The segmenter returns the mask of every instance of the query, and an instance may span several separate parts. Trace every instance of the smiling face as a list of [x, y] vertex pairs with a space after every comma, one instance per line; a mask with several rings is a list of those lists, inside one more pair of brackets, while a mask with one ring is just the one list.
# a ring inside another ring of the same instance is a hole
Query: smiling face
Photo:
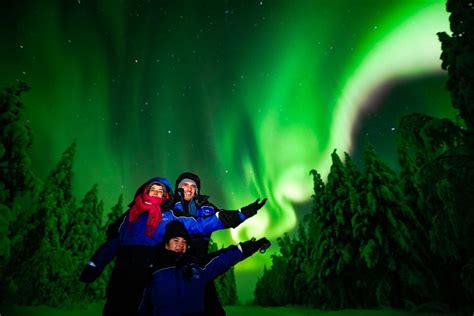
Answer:
[[196, 186], [194, 182], [190, 181], [185, 181], [181, 183], [179, 187], [183, 189], [184, 193], [184, 197], [183, 195], [184, 200], [189, 201], [195, 197], [196, 193]]
[[185, 238], [181, 237], [172, 237], [165, 245], [165, 249], [180, 253], [185, 253], [187, 249], [187, 242]]
[[148, 192], [148, 195], [152, 197], [158, 197], [162, 198], [164, 194], [164, 191], [162, 186], [158, 184], [153, 184], [150, 188]]

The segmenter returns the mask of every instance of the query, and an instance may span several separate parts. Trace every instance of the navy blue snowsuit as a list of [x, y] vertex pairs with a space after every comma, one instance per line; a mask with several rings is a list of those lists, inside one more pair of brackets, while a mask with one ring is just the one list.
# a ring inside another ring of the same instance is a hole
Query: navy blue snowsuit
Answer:
[[205, 305], [205, 289], [208, 283], [240, 261], [246, 258], [240, 249], [236, 246], [232, 246], [214, 253], [209, 254], [206, 259], [200, 257], [190, 256], [163, 249], [159, 250], [155, 260], [152, 264], [152, 276], [150, 284], [145, 291], [143, 300], [140, 306], [140, 316], [171, 316], [200, 315], [203, 313]]

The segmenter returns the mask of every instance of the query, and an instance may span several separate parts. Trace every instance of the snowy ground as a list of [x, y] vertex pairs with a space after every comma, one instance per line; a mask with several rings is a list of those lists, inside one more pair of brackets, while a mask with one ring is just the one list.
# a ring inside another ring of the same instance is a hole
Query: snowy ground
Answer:
[[[243, 315], [250, 316], [254, 315], [259, 316], [278, 316], [282, 315], [287, 316], [361, 316], [451, 316], [448, 314], [422, 313], [412, 313], [403, 311], [389, 310], [353, 310], [331, 311], [322, 311], [296, 307], [268, 308], [248, 306], [230, 306], [225, 308], [228, 316], [238, 316]], [[88, 316], [101, 316], [102, 305], [91, 305], [84, 309], [68, 310], [60, 310], [47, 307], [0, 307], [0, 316]]]

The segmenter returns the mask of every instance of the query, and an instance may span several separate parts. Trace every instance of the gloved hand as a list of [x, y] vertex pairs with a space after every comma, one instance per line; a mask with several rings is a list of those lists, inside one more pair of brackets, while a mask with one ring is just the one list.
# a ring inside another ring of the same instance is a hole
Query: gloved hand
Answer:
[[98, 268], [89, 264], [87, 264], [83, 270], [80, 276], [79, 280], [82, 282], [87, 283], [91, 283], [95, 281], [100, 275], [102, 271]]
[[267, 200], [267, 197], [260, 202], [258, 201], [261, 199], [258, 199], [254, 202], [246, 206], [241, 208], [241, 211], [247, 219], [248, 218], [254, 216], [257, 212], [257, 211], [263, 207]]
[[242, 250], [243, 256], [247, 257], [253, 254], [258, 250], [260, 250], [260, 252], [265, 252], [265, 250], [271, 246], [271, 245], [270, 241], [266, 238], [265, 237], [258, 240], [254, 240], [256, 239], [254, 238], [248, 241], [244, 242], [240, 244]]

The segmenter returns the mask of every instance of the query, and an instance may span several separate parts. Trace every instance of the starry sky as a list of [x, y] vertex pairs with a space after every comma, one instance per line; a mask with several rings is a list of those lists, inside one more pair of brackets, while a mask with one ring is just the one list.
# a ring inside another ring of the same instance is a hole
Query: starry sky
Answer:
[[[325, 176], [330, 166], [330, 153], [336, 148], [340, 154], [347, 151], [360, 164], [364, 144], [370, 142], [384, 160], [397, 169], [395, 141], [397, 120], [405, 114], [419, 112], [438, 117], [455, 117], [445, 86], [447, 77], [440, 67], [440, 45], [435, 32], [450, 31], [444, 0], [320, 0], [270, 1], [38, 0], [6, 0], [1, 3], [0, 89], [11, 86], [18, 80], [25, 80], [33, 89], [22, 97], [26, 107], [24, 118], [33, 130], [32, 166], [38, 179], [44, 179], [66, 148], [77, 139], [74, 187], [79, 200], [95, 182], [108, 211], [122, 192], [127, 202], [141, 182], [155, 176], [168, 177], [172, 182], [183, 170], [198, 173], [202, 180], [202, 193], [208, 194], [216, 205], [228, 209], [240, 208], [258, 197], [268, 197], [269, 201], [259, 214], [236, 230], [219, 232], [214, 237], [219, 244], [225, 245], [253, 237], [266, 236], [273, 240], [294, 229], [300, 217], [309, 211], [312, 186], [309, 170], [316, 169]], [[268, 254], [255, 256], [237, 266], [236, 273], [239, 296], [244, 302], [251, 297], [256, 278], [271, 258]]]

